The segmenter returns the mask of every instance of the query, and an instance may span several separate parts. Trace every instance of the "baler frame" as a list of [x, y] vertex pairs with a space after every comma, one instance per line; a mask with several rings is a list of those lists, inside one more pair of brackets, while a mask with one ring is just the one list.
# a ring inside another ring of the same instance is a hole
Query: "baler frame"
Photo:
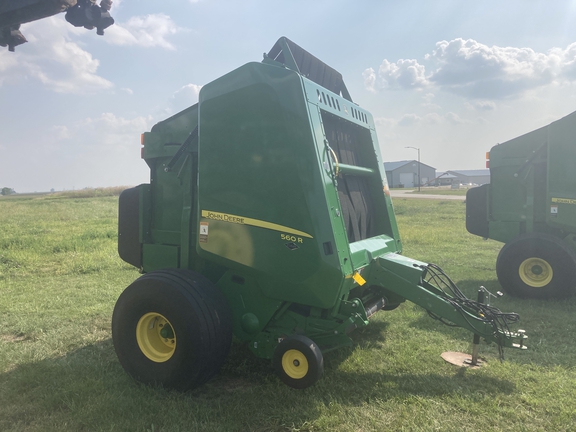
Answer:
[[466, 197], [467, 211], [466, 227], [470, 233], [505, 243], [498, 256], [496, 263], [496, 272], [502, 288], [508, 293], [515, 296], [536, 298], [567, 297], [576, 293], [576, 177], [574, 169], [576, 154], [573, 138], [576, 133], [576, 112], [548, 125], [493, 147], [487, 155], [491, 176], [490, 183], [469, 190]]
[[[523, 348], [524, 334], [511, 332], [506, 324], [517, 320], [516, 314], [502, 314], [498, 310], [465, 298], [446, 275], [436, 266], [404, 257], [372, 116], [353, 102], [340, 74], [286, 38], [281, 38], [261, 63], [249, 63], [203, 87], [199, 103], [162, 122], [143, 135], [143, 156], [151, 169], [151, 183], [127, 190], [120, 196], [119, 255], [146, 274], [129, 286], [119, 299], [113, 317], [113, 339], [121, 363], [128, 372], [139, 380], [179, 388], [195, 387], [214, 374], [225, 359], [232, 333], [258, 357], [271, 359], [282, 381], [295, 388], [309, 387], [323, 374], [323, 353], [352, 343], [348, 333], [369, 323], [368, 318], [381, 309], [392, 309], [409, 299], [436, 317], [464, 328], [499, 346]], [[202, 340], [196, 341], [193, 329], [199, 332]], [[198, 360], [199, 351], [210, 353]]]

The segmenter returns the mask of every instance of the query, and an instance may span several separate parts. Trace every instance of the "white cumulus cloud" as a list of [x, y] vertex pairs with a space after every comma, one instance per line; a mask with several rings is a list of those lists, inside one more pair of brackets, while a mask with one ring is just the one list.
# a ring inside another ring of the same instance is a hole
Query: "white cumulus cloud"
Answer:
[[558, 73], [559, 57], [555, 54], [538, 53], [529, 48], [502, 47], [494, 46], [490, 47], [471, 39], [466, 40], [459, 38], [454, 40], [437, 42], [435, 50], [427, 56], [427, 60], [432, 60], [438, 65], [429, 76], [430, 81], [449, 91], [473, 98], [496, 99], [521, 95], [524, 91], [552, 83]]
[[559, 78], [567, 81], [572, 82], [576, 80], [576, 42], [569, 45], [566, 49], [554, 48], [550, 51], [550, 56], [554, 56], [558, 59], [560, 70], [561, 68], [560, 76]]
[[18, 48], [16, 54], [4, 50], [0, 52], [0, 85], [21, 80], [35, 80], [41, 82], [47, 87], [57, 92], [68, 93], [91, 93], [113, 87], [112, 83], [96, 73], [100, 62], [68, 37], [78, 31], [70, 26], [58, 17], [52, 17], [22, 26], [22, 30], [30, 43]]
[[411, 128], [419, 126], [426, 126], [442, 124], [450, 124], [455, 125], [470, 124], [471, 120], [464, 119], [455, 113], [451, 112], [443, 114], [433, 113], [429, 113], [422, 116], [412, 113], [402, 115], [399, 119], [389, 118], [376, 118], [376, 124], [390, 129], [398, 126]]
[[169, 42], [167, 38], [183, 30], [177, 26], [171, 18], [167, 15], [161, 13], [159, 14], [151, 14], [143, 16], [137, 16], [130, 18], [126, 23], [117, 23], [106, 30], [106, 42], [116, 45], [140, 46], [149, 48], [152, 47], [158, 47], [170, 50], [175, 50], [175, 47]]
[[193, 84], [192, 83], [184, 86], [177, 90], [172, 96], [170, 103], [170, 112], [178, 112], [191, 106], [197, 103], [198, 99], [199, 93], [202, 87], [201, 85]]
[[455, 125], [467, 124], [471, 122], [468, 120], [463, 119], [458, 115], [457, 114], [452, 112], [449, 112], [444, 115], [444, 119], [448, 122]]
[[401, 59], [396, 62], [389, 62], [385, 58], [379, 67], [377, 72], [370, 68], [366, 69], [363, 74], [366, 88], [373, 91], [390, 88], [393, 89], [404, 88], [402, 89], [423, 87], [428, 84], [425, 74], [425, 67], [421, 65], [415, 60], [409, 60]]
[[490, 101], [470, 101], [472, 102], [467, 102], [465, 105], [468, 109], [480, 111], [491, 111], [495, 109], [496, 109], [496, 105], [494, 102]]
[[[37, 81], [54, 91], [64, 93], [88, 94], [112, 88], [114, 84], [97, 73], [101, 62], [84, 49], [78, 39], [90, 33], [83, 29], [71, 26], [64, 20], [62, 14], [23, 25], [21, 29], [30, 43], [16, 48], [16, 54], [0, 49], [0, 86], [25, 80]], [[108, 28], [103, 40], [111, 44], [120, 45], [130, 45], [146, 47], [158, 47], [171, 50], [176, 49], [166, 38], [183, 30], [175, 25], [169, 16], [162, 14], [131, 17], [127, 22], [116, 24]], [[132, 90], [126, 88], [121, 90], [131, 95]]]
[[400, 126], [404, 126], [409, 127], [414, 125], [422, 121], [421, 117], [415, 114], [406, 114], [402, 116], [402, 118], [396, 123]]
[[376, 92], [388, 89], [423, 89], [437, 91], [441, 90], [459, 95], [468, 99], [485, 101], [472, 106], [476, 109], [489, 110], [495, 108], [491, 100], [522, 97], [532, 90], [551, 85], [570, 83], [576, 81], [576, 42], [565, 48], [553, 48], [544, 53], [529, 48], [488, 46], [472, 39], [458, 39], [437, 42], [435, 48], [422, 59], [401, 59], [395, 62], [384, 59], [376, 72], [373, 68], [367, 68], [363, 73], [365, 88], [372, 92]]

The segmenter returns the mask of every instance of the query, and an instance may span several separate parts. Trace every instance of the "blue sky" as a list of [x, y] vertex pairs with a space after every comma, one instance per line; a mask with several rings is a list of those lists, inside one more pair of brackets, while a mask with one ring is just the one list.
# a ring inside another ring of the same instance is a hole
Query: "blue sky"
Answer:
[[481, 2], [459, 1], [317, 0], [313, 1], [215, 0], [115, 0], [111, 13], [117, 22], [102, 35], [70, 26], [61, 15], [27, 24], [20, 28], [30, 42], [17, 47], [15, 53], [0, 49], [0, 186], [25, 192], [139, 184], [148, 180], [147, 166], [140, 158], [139, 136], [157, 122], [196, 102], [201, 86], [249, 61], [259, 61], [281, 35], [289, 38], [342, 73], [354, 101], [371, 112], [375, 118], [384, 161], [416, 159], [416, 151], [405, 146], [420, 147], [422, 162], [441, 170], [476, 169], [484, 167], [485, 153], [494, 145], [547, 124], [576, 110], [576, 1], [486, 0]]

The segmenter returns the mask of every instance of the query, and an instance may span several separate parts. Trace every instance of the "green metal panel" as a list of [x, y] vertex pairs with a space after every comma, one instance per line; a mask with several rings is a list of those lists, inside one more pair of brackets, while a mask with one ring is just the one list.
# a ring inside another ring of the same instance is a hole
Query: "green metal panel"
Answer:
[[242, 340], [250, 340], [257, 336], [264, 328], [268, 323], [272, 317], [281, 307], [283, 303], [281, 300], [275, 300], [267, 297], [262, 289], [254, 278], [238, 276], [232, 272], [227, 272], [218, 283], [218, 287], [223, 291], [232, 307], [233, 315], [233, 327], [235, 336]]
[[525, 207], [527, 196], [527, 189], [531, 171], [529, 165], [524, 166], [537, 149], [546, 144], [547, 138], [546, 128], [542, 128], [494, 147], [490, 151], [491, 184], [495, 185], [490, 192], [493, 205], [491, 211], [492, 219], [506, 221], [522, 221], [526, 219]]
[[[328, 207], [325, 189], [331, 188], [331, 180], [318, 162], [318, 152], [303, 94], [301, 77], [293, 71], [259, 63], [250, 63], [203, 87], [200, 96], [199, 161], [199, 200], [200, 222], [204, 224], [207, 235], [198, 244], [199, 255], [237, 271], [249, 272], [258, 278], [265, 295], [274, 298], [327, 308], [335, 304], [345, 273], [351, 273], [349, 250], [333, 250], [332, 255], [325, 252], [324, 243], [335, 244], [331, 221], [339, 216]], [[318, 290], [319, 284], [334, 288]]]
[[[195, 105], [155, 125], [150, 132], [143, 134], [144, 142], [143, 155], [151, 171], [150, 183], [143, 192], [143, 204], [147, 210], [143, 210], [142, 233], [144, 248], [143, 267], [145, 271], [166, 267], [181, 267], [180, 259], [184, 260], [186, 268], [190, 261], [189, 252], [191, 213], [191, 205], [193, 190], [192, 181], [193, 157], [188, 151], [176, 160], [174, 158], [181, 146], [197, 123], [198, 107]], [[173, 168], [167, 168], [172, 160]]]
[[549, 151], [548, 158], [548, 187], [546, 213], [547, 221], [550, 225], [576, 234], [576, 113], [573, 113], [551, 124], [548, 128]]
[[[313, 113], [318, 113], [322, 121], [322, 117], [326, 118], [331, 114], [341, 122], [345, 122], [357, 125], [357, 132], [359, 136], [358, 149], [366, 166], [352, 166], [340, 163], [340, 172], [344, 175], [349, 174], [369, 178], [370, 195], [374, 198], [377, 207], [375, 212], [379, 216], [375, 222], [380, 225], [374, 228], [378, 234], [384, 234], [396, 240], [393, 244], [384, 239], [386, 245], [382, 245], [392, 252], [401, 252], [401, 242], [391, 199], [388, 190], [387, 178], [385, 173], [378, 140], [372, 115], [364, 109], [308, 80], [304, 79], [303, 81], [307, 99], [310, 105], [311, 121], [315, 124], [316, 117]], [[324, 149], [323, 158], [323, 164], [330, 158], [329, 153]], [[326, 132], [321, 124], [322, 134], [322, 139], [326, 140]], [[321, 137], [317, 135], [317, 142], [320, 142]], [[319, 131], [319, 127], [315, 126], [315, 130]], [[356, 268], [360, 267], [353, 261]], [[332, 145], [327, 141], [325, 145]]]
[[179, 268], [179, 248], [175, 246], [170, 246], [158, 244], [143, 244], [143, 267], [148, 272], [155, 270], [166, 268]]
[[489, 238], [505, 243], [515, 238], [519, 235], [526, 232], [522, 230], [523, 224], [518, 222], [496, 221], [490, 221], [489, 226]]
[[506, 242], [525, 232], [543, 232], [563, 237], [570, 232], [576, 232], [576, 171], [573, 167], [576, 160], [576, 146], [574, 140], [576, 133], [576, 112], [548, 125], [494, 147], [490, 150], [490, 162], [491, 178], [489, 200], [489, 214], [490, 238]]
[[502, 242], [507, 242], [520, 234], [534, 229], [535, 217], [541, 221], [543, 215], [538, 212], [539, 217], [535, 216], [534, 197], [535, 183], [545, 182], [545, 178], [538, 175], [539, 171], [534, 170], [534, 163], [544, 157], [547, 143], [547, 129], [544, 127], [493, 147], [490, 152], [490, 164], [491, 180], [489, 194], [489, 237]]

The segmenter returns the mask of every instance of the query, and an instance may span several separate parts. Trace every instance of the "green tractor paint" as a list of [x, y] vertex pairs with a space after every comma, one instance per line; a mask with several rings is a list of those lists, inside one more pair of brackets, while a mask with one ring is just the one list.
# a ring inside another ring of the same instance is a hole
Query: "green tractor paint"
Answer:
[[[143, 156], [151, 171], [150, 183], [126, 190], [120, 197], [119, 222], [119, 255], [145, 273], [124, 291], [114, 309], [112, 328], [115, 349], [125, 370], [140, 381], [181, 389], [196, 387], [218, 372], [227, 355], [232, 336], [246, 343], [257, 357], [270, 359], [283, 382], [295, 388], [305, 388], [316, 382], [323, 372], [323, 352], [353, 344], [348, 334], [367, 325], [370, 317], [380, 310], [392, 310], [407, 299], [425, 308], [434, 317], [451, 322], [503, 347], [522, 347], [524, 335], [507, 330], [506, 319], [518, 317], [465, 298], [438, 267], [401, 256], [402, 246], [387, 185], [372, 115], [353, 102], [340, 74], [286, 38], [281, 38], [260, 63], [249, 63], [204, 86], [195, 105], [155, 125], [150, 132], [143, 134]], [[169, 324], [172, 334], [159, 328]]]
[[490, 183], [477, 188], [470, 189], [467, 194], [467, 228], [470, 233], [505, 243], [498, 256], [496, 264], [496, 272], [502, 288], [511, 295], [534, 298], [566, 297], [574, 294], [576, 290], [576, 171], [574, 167], [576, 160], [576, 146], [573, 141], [576, 134], [576, 112], [546, 126], [493, 147], [489, 153]]

